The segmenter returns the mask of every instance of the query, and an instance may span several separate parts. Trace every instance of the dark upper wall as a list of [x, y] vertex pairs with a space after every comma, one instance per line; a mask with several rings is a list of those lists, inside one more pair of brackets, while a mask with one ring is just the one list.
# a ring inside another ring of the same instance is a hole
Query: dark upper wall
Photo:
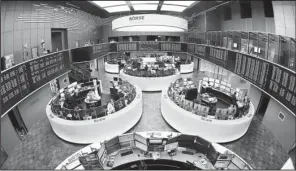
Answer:
[[[264, 9], [264, 5], [262, 1], [251, 1], [252, 14], [252, 18], [246, 18], [242, 19], [241, 16], [240, 2], [232, 2], [228, 4], [222, 5], [213, 10], [206, 13], [206, 25], [204, 21], [205, 19], [204, 14], [201, 14], [197, 17], [195, 19], [191, 25], [197, 27], [197, 31], [203, 32], [204, 30], [209, 31], [226, 31], [230, 30], [253, 31], [258, 31], [262, 32], [275, 33], [275, 19], [272, 17], [265, 17]], [[232, 16], [231, 20], [224, 21], [224, 6], [230, 5], [231, 12]], [[199, 13], [203, 12], [197, 6], [192, 8], [193, 12], [195, 7]], [[188, 17], [192, 15], [192, 12], [187, 14]], [[212, 4], [209, 8], [219, 4]], [[276, 12], [274, 15], [276, 16]], [[207, 9], [202, 9], [205, 10]]]
[[251, 31], [255, 31], [271, 33], [275, 33], [275, 27], [274, 18], [270, 17], [272, 18], [265, 17], [264, 10], [264, 6], [262, 1], [251, 1], [252, 17], [253, 18], [246, 18], [242, 19], [241, 16], [240, 2], [235, 2], [231, 3], [230, 8], [231, 6], [232, 19], [230, 20], [224, 21], [224, 8], [223, 6], [218, 9], [221, 9], [220, 18], [221, 30], [224, 31], [232, 30]]
[[[100, 40], [100, 33], [98, 29], [100, 18], [78, 10], [76, 14], [74, 12], [67, 14], [61, 10], [56, 11], [52, 10], [48, 13], [50, 9], [43, 6], [37, 6], [32, 4], [46, 4], [51, 7], [61, 9], [57, 5], [68, 6], [62, 3], [51, 1], [39, 2], [41, 1], [1, 1], [1, 56], [2, 56], [14, 53], [15, 61], [17, 63], [23, 62], [23, 45], [27, 43], [28, 55], [29, 59], [31, 59], [31, 47], [40, 47], [41, 40], [44, 40], [46, 49], [52, 50], [51, 39], [51, 28], [64, 28], [68, 30], [68, 48], [75, 48], [75, 41], [79, 40], [80, 46], [82, 46], [88, 41], [93, 41], [96, 43], [99, 38]], [[37, 9], [43, 9], [41, 10], [35, 10]]]

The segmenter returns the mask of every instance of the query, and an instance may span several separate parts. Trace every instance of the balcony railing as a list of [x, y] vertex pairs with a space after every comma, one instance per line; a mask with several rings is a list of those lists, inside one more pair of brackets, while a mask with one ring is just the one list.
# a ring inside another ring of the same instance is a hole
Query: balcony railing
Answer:
[[256, 32], [232, 31], [211, 31], [204, 33], [187, 33], [185, 37], [185, 42], [200, 44], [204, 44], [223, 48], [239, 52], [244, 53], [257, 57], [262, 58], [285, 67], [291, 70], [296, 71], [296, 62], [295, 47], [296, 40], [293, 38], [272, 34], [268, 33]]

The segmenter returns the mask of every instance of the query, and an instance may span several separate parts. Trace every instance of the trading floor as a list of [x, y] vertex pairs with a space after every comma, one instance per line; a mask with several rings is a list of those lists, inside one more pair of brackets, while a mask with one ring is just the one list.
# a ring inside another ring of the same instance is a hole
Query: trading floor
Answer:
[[[86, 146], [69, 143], [57, 137], [53, 131], [47, 118], [45, 113], [41, 113], [44, 117], [35, 124], [26, 137], [25, 141], [18, 145], [3, 165], [2, 169], [39, 169], [53, 169], [70, 155]], [[261, 122], [255, 115], [247, 132], [242, 138], [233, 142], [222, 144], [240, 156], [251, 165], [253, 169], [280, 169], [287, 160], [289, 156], [279, 142], [265, 126]], [[154, 131], [176, 131], [166, 123], [161, 114], [160, 107], [161, 92], [143, 92], [143, 114], [140, 120], [129, 132]], [[99, 72], [96, 71], [91, 74], [96, 76], [101, 80], [103, 80], [103, 89], [108, 90], [108, 80], [117, 74], [105, 74], [103, 58], [99, 58], [98, 61]], [[194, 81], [198, 80], [207, 73], [197, 72], [195, 65], [195, 70], [192, 75]], [[244, 85], [237, 82], [235, 87], [243, 87]]]

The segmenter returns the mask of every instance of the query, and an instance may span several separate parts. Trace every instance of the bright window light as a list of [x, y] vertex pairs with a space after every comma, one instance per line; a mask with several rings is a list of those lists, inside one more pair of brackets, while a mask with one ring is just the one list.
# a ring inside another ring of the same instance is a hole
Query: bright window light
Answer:
[[126, 5], [122, 6], [116, 6], [104, 8], [106, 10], [110, 13], [117, 12], [130, 11], [130, 8]]
[[92, 1], [92, 2], [101, 7], [118, 6], [116, 5], [126, 5], [126, 2], [124, 1]]
[[195, 2], [196, 1], [164, 1], [163, 5], [164, 4], [179, 5], [185, 6], [189, 6]]
[[160, 2], [158, 1], [130, 1], [131, 4], [157, 4]]
[[139, 10], [157, 10], [158, 5], [156, 4], [136, 4], [138, 5], [133, 5], [134, 10], [138, 11]]
[[180, 12], [184, 11], [187, 7], [178, 6], [172, 5], [162, 5], [161, 10], [162, 11], [171, 11]]

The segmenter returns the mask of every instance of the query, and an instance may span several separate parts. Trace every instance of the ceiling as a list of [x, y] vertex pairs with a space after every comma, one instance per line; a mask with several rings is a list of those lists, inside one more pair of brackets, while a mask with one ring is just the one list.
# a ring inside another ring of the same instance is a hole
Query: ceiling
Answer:
[[153, 1], [88, 1], [88, 2], [109, 13], [109, 14], [128, 13], [141, 13], [150, 12], [156, 13], [167, 12], [171, 12], [180, 13], [189, 8], [190, 8], [200, 2], [198, 1], [166, 1], [160, 0], [162, 1], [151, 0]]
[[[95, 4], [95, 1], [67, 1], [76, 6], [81, 10], [102, 18], [107, 18], [112, 16], [125, 15], [141, 14], [146, 13], [169, 14], [171, 15], [190, 16], [206, 10], [217, 5], [222, 3], [224, 1], [208, 1], [204, 0], [198, 1], [167, 1], [159, 0], [161, 1], [106, 1], [97, 1]], [[108, 6], [112, 11], [111, 7], [115, 7], [118, 6], [127, 6], [128, 8], [124, 7], [128, 11], [118, 12], [108, 12]], [[167, 9], [168, 5], [174, 6], [174, 12], [171, 8]], [[179, 12], [176, 10], [177, 8], [181, 10], [183, 9], [183, 11]], [[101, 6], [97, 4], [100, 4], [97, 2], [101, 2]], [[158, 7], [155, 9], [155, 5]], [[178, 4], [175, 3], [178, 2]]]

